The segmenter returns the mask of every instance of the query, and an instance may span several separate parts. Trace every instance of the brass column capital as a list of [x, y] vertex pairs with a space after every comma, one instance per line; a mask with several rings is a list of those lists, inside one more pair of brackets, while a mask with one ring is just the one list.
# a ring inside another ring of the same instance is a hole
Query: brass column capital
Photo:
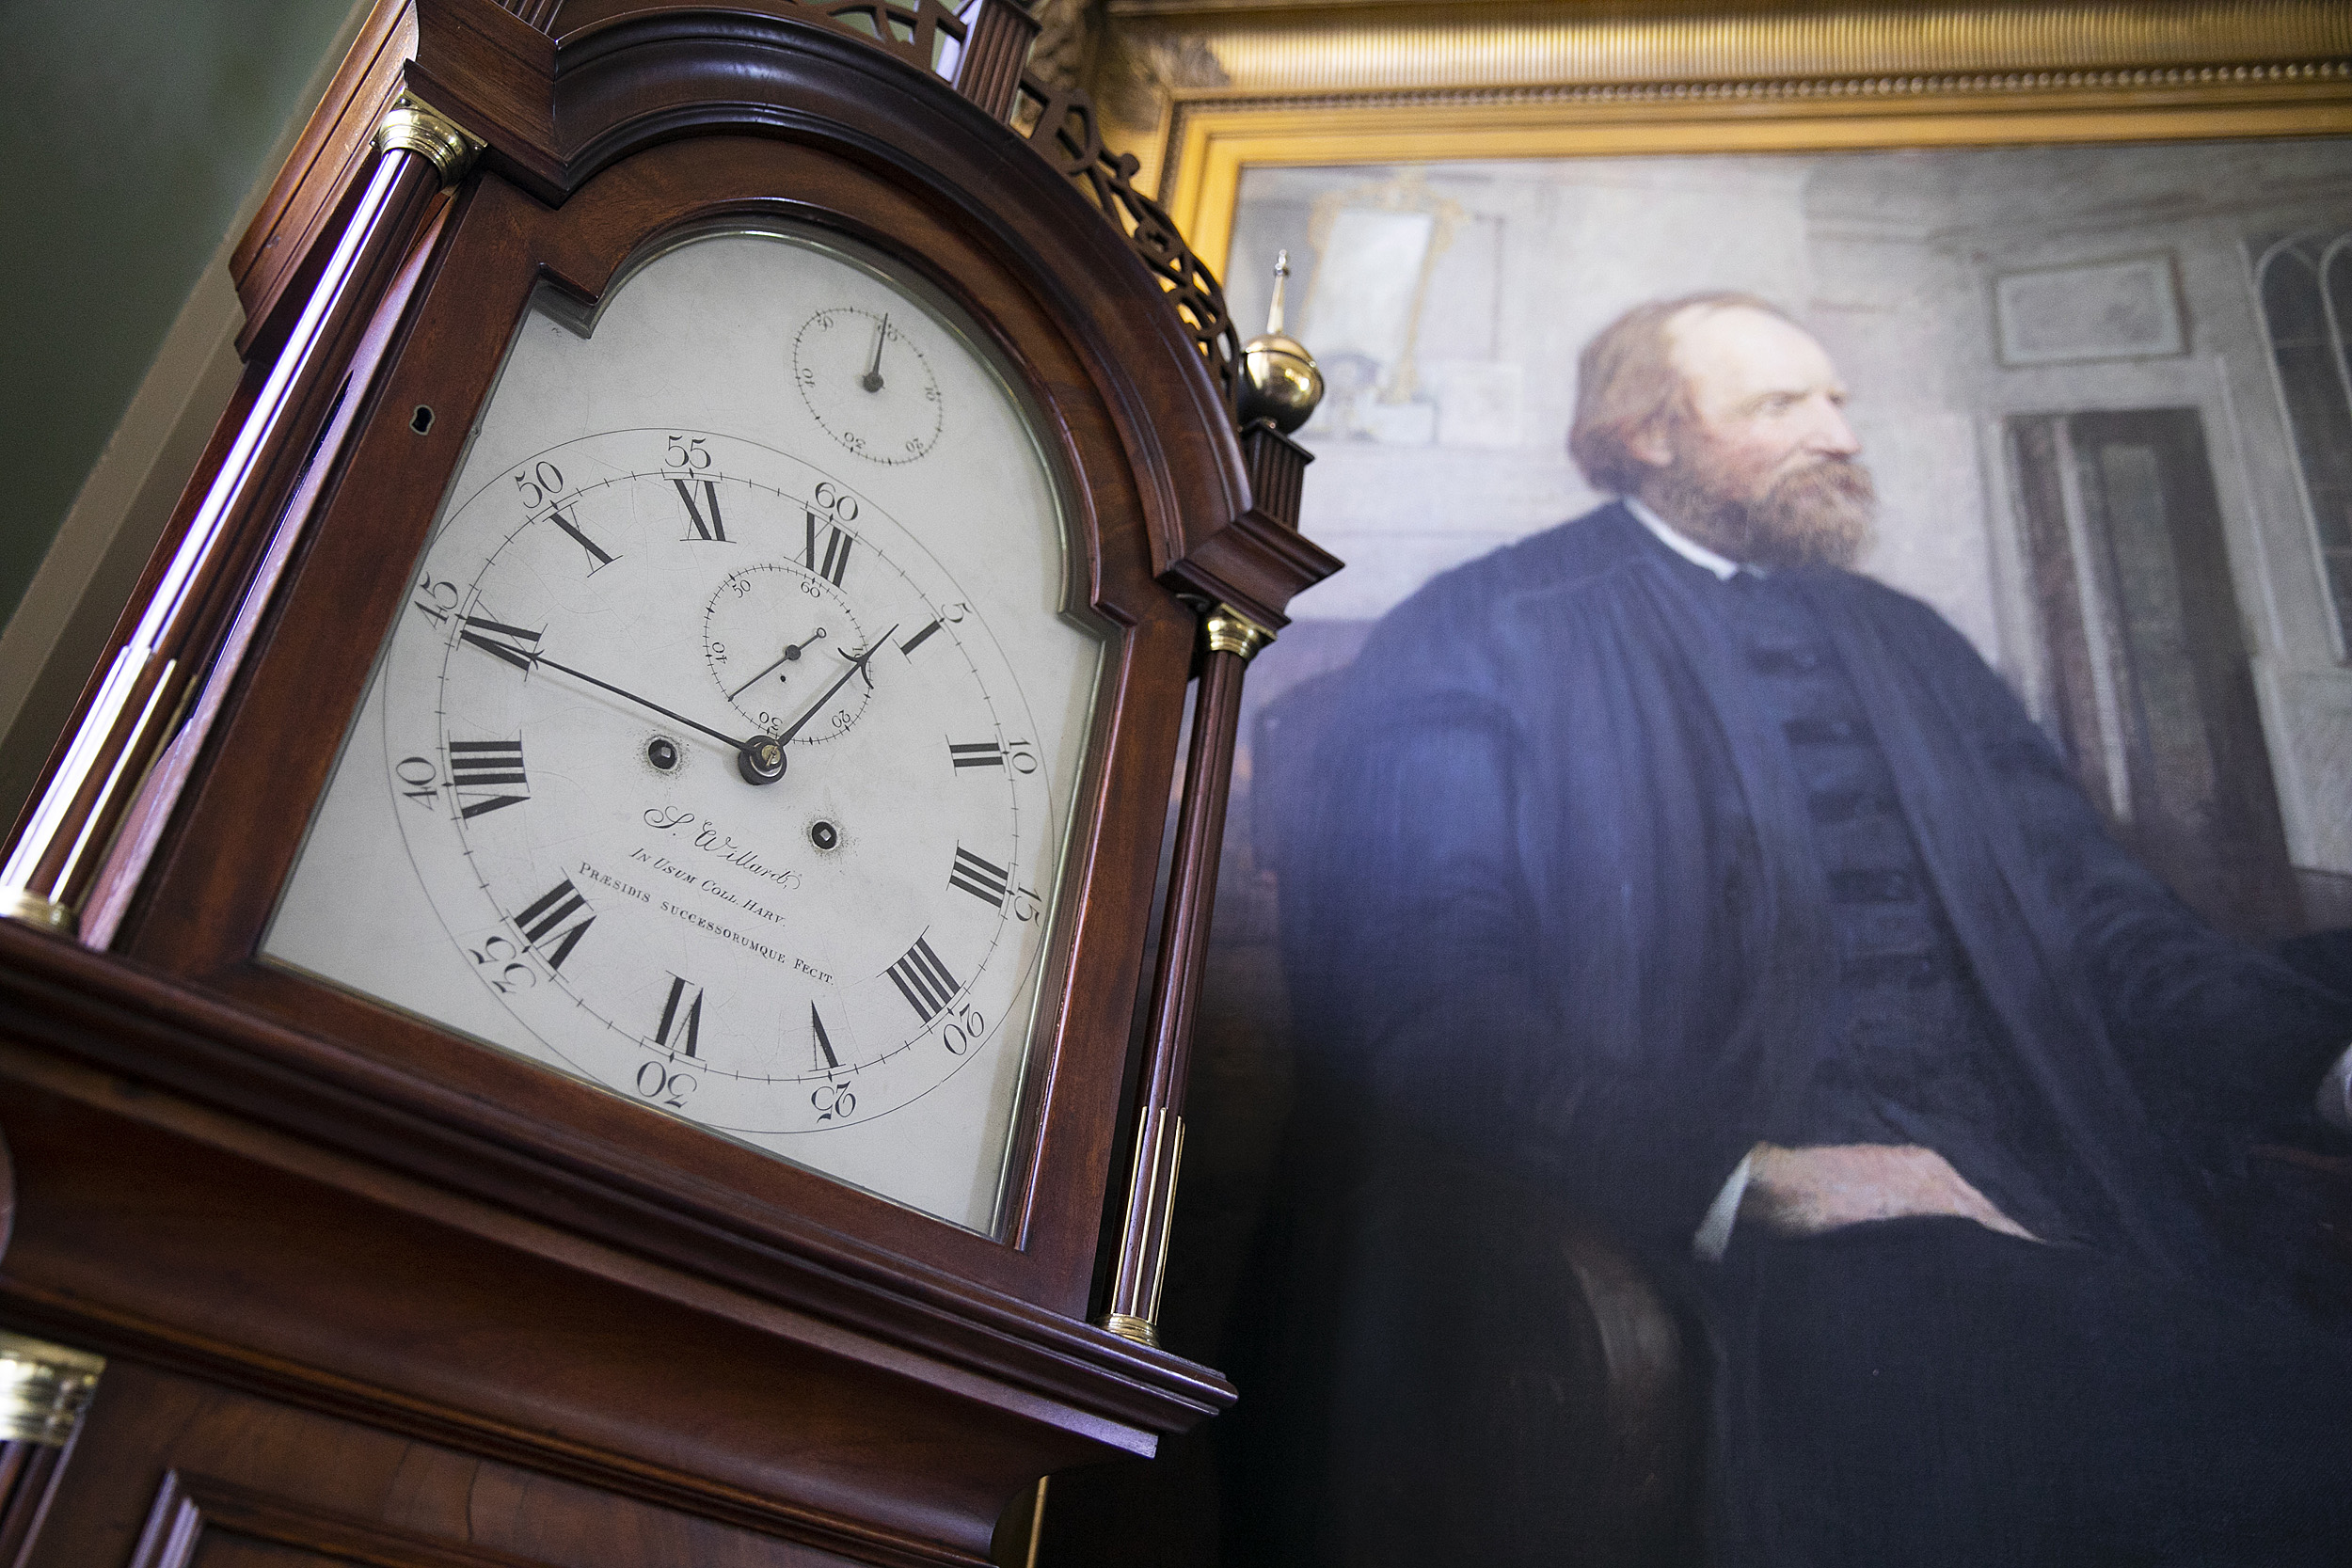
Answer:
[[0, 918], [14, 920], [68, 935], [73, 935], [79, 923], [75, 912], [66, 905], [51, 900], [24, 887], [0, 887]]
[[0, 1332], [0, 1440], [27, 1442], [53, 1447], [64, 1445], [71, 1437], [106, 1363], [98, 1355], [9, 1333]]
[[1247, 663], [1261, 649], [1275, 640], [1275, 632], [1254, 622], [1228, 604], [1219, 603], [1206, 617], [1204, 626], [1208, 652], [1235, 654]]
[[407, 90], [401, 91], [375, 132], [376, 151], [405, 150], [431, 162], [444, 188], [462, 179], [485, 143]]

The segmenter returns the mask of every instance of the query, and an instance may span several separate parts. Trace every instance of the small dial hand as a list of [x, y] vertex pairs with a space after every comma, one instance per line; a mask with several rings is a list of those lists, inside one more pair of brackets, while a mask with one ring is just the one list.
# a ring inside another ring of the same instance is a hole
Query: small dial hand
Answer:
[[[734, 700], [785, 663], [801, 657], [808, 643], [787, 644], [782, 656], [740, 687], [728, 693], [730, 702]], [[824, 639], [827, 635], [826, 628], [819, 627], [807, 642]]]
[[881, 363], [890, 318], [885, 313], [877, 324], [869, 363], [860, 381], [861, 388], [869, 393], [880, 391], [885, 384], [881, 372]]
[[775, 737], [780, 744], [789, 742], [831, 700], [853, 675], [864, 675], [870, 689], [873, 684], [867, 665], [898, 627], [895, 625], [879, 638], [873, 640], [863, 654], [853, 656], [843, 654], [849, 667], [789, 727]]

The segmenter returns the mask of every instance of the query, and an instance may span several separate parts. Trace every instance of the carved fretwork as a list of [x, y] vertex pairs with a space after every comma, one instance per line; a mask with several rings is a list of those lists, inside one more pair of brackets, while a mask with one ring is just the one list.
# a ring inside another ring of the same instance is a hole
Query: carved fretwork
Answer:
[[915, 69], [933, 74], [937, 70], [940, 38], [943, 33], [960, 44], [967, 39], [967, 24], [938, 0], [817, 0], [815, 8], [834, 25], [880, 47]]
[[1139, 166], [1133, 154], [1110, 152], [1100, 135], [1097, 109], [1083, 89], [1055, 87], [1033, 73], [1025, 74], [1015, 114], [1016, 124], [1032, 111], [1037, 117], [1029, 135], [1030, 145], [1091, 195], [1098, 208], [1158, 277], [1231, 406], [1236, 397], [1241, 343], [1218, 279], [1185, 243], [1165, 210], [1132, 183]]

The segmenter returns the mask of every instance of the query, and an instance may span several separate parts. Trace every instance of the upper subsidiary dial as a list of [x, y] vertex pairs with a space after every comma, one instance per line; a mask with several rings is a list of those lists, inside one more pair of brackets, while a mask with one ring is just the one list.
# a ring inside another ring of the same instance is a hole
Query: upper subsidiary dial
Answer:
[[793, 375], [804, 403], [816, 421], [849, 451], [875, 462], [896, 465], [914, 461], [932, 450], [944, 425], [944, 403], [932, 368], [919, 346], [893, 312], [836, 306], [816, 311], [801, 326], [793, 343]]

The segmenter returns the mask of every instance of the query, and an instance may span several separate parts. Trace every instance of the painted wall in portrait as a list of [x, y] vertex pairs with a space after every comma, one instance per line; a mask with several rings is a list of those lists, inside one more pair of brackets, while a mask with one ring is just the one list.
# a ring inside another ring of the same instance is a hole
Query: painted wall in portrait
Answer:
[[[1296, 607], [1302, 622], [1342, 624], [1373, 620], [1435, 573], [1595, 504], [1563, 451], [1578, 348], [1629, 304], [1705, 288], [1741, 288], [1777, 301], [1813, 327], [1843, 371], [1883, 502], [1880, 541], [1864, 570], [1936, 606], [2012, 684], [2036, 716], [2080, 752], [2086, 783], [2123, 824], [2172, 758], [2135, 755], [2132, 705], [2165, 712], [2159, 672], [2129, 690], [2134, 625], [2164, 610], [2134, 599], [2127, 519], [2102, 530], [2072, 469], [2122, 472], [2135, 460], [2084, 450], [2058, 463], [2046, 451], [2079, 415], [2170, 410], [2176, 429], [2140, 433], [2160, 446], [2197, 441], [2255, 689], [2284, 839], [2309, 915], [2333, 920], [2352, 862], [2352, 683], [2343, 669], [2340, 621], [2352, 613], [2344, 501], [2298, 459], [2255, 274], [2279, 286], [2306, 263], [2281, 245], [2319, 253], [2352, 223], [2352, 158], [2339, 143], [2255, 144], [1537, 161], [1408, 168], [1252, 169], [1245, 179], [1234, 231], [1232, 300], [1244, 322], [1264, 309], [1266, 260], [1285, 246], [1298, 257], [1297, 330], [1330, 364], [1335, 393], [1305, 436], [1318, 454], [1304, 525], [1352, 565]], [[2075, 561], [2078, 629], [2051, 622], [2058, 581], [2035, 559], [2062, 534]], [[2081, 712], [2069, 714], [2069, 658], [2085, 663]], [[2336, 430], [2307, 418], [2306, 442], [2328, 449]], [[2035, 517], [2038, 486], [2058, 490], [2050, 517]], [[2300, 909], [2272, 911], [2256, 925], [2295, 925]]]
[[[1291, 251], [1290, 328], [1321, 357], [1332, 391], [1300, 438], [1312, 450], [1302, 527], [1349, 566], [1295, 604], [1295, 622], [1251, 668], [1200, 1037], [1164, 1332], [1172, 1350], [1217, 1364], [1290, 1095], [1276, 802], [1263, 797], [1312, 723], [1286, 696], [1350, 659], [1372, 624], [1438, 573], [1597, 505], [1565, 452], [1578, 350], [1604, 325], [1640, 301], [1726, 287], [1766, 295], [1812, 328], [1840, 368], [1881, 499], [1878, 542], [1860, 569], [1932, 605], [1979, 650], [2061, 747], [2113, 827], [2216, 922], [2260, 939], [2352, 924], [2352, 376], [2333, 333], [2352, 323], [2352, 145], [2305, 142], [1619, 158], [1246, 170], [1234, 220], [1228, 293], [1246, 333], [1264, 320], [1275, 252]], [[1081, 1540], [1089, 1516], [1159, 1519], [1151, 1562], [1212, 1561], [1218, 1484], [1205, 1442], [1178, 1446], [1156, 1479], [1065, 1496], [1060, 1533]]]

